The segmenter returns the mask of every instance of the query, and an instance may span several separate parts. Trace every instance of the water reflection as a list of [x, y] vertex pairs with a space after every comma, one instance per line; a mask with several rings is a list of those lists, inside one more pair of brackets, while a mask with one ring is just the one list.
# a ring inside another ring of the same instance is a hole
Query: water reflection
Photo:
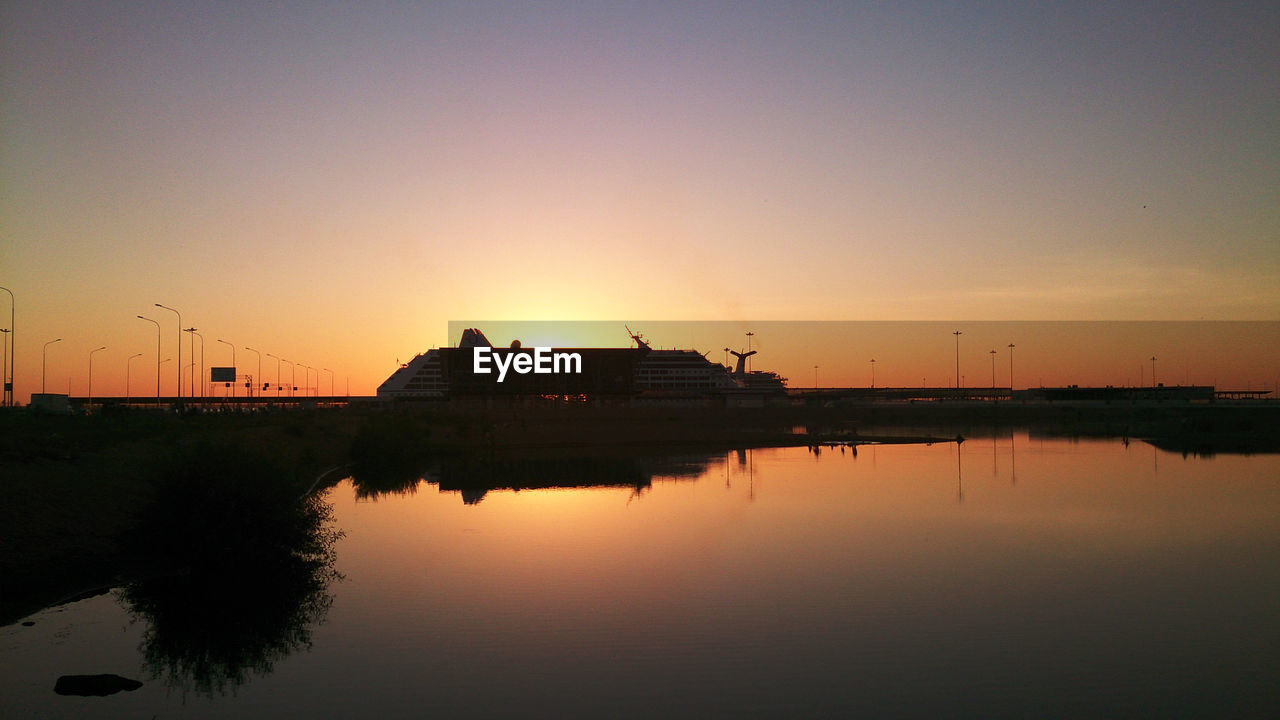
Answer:
[[510, 458], [475, 456], [456, 456], [440, 462], [435, 472], [426, 478], [445, 492], [459, 492], [465, 504], [478, 504], [491, 490], [509, 490], [514, 491], [557, 488], [629, 488], [636, 494], [641, 494], [651, 487], [654, 478], [695, 479], [705, 473], [712, 462], [722, 460], [722, 454], [700, 454], [667, 456], [589, 455], [556, 454]]
[[639, 495], [651, 488], [654, 478], [695, 479], [703, 475], [712, 464], [725, 462], [723, 453], [689, 453], [672, 455], [592, 454], [568, 451], [528, 452], [519, 456], [505, 456], [481, 453], [448, 455], [432, 460], [429, 470], [414, 472], [401, 468], [394, 470], [376, 470], [369, 466], [359, 466], [351, 477], [357, 499], [376, 499], [389, 495], [411, 495], [424, 482], [437, 485], [441, 492], [459, 492], [464, 503], [470, 505], [480, 503], [490, 491], [581, 488], [623, 488]]
[[[1278, 457], [1227, 456], [1184, 460], [1143, 443], [1016, 435], [1017, 486], [1013, 486], [1014, 437], [966, 432], [964, 445], [863, 446], [859, 460], [828, 447], [818, 456], [801, 447], [654, 458], [521, 459], [493, 487], [621, 487], [622, 491], [490, 493], [479, 480], [496, 473], [480, 459], [446, 467], [481, 506], [458, 503], [462, 489], [359, 502], [343, 485], [328, 498], [347, 535], [339, 546], [347, 582], [329, 585], [340, 599], [330, 605], [323, 575], [272, 573], [283, 561], [256, 563], [219, 534], [204, 543], [240, 559], [220, 570], [198, 561], [120, 595], [146, 624], [122, 635], [83, 606], [2, 637], [0, 703], [14, 717], [54, 717], [75, 700], [50, 692], [55, 676], [73, 672], [117, 672], [147, 684], [109, 698], [114, 716], [241, 718], [357, 716], [399, 717], [622, 716], [841, 717], [854, 708], [867, 717], [1270, 717], [1277, 705], [1280, 570]], [[158, 675], [213, 698], [171, 692], [135, 673], [137, 655]], [[441, 481], [434, 460], [407, 474], [406, 488]], [[187, 508], [169, 506], [185, 525], [212, 531]], [[619, 502], [639, 481], [645, 489], [637, 502]]]
[[126, 586], [118, 594], [134, 617], [148, 624], [140, 649], [149, 672], [171, 686], [208, 695], [225, 693], [256, 675], [269, 674], [276, 663], [293, 652], [310, 648], [312, 628], [323, 620], [334, 599], [328, 588], [336, 578], [334, 544], [342, 534], [333, 528], [331, 507], [320, 495], [301, 495], [286, 473], [268, 459], [248, 453], [206, 448], [191, 452], [171, 465], [156, 483], [154, 501], [144, 512], [134, 543], [161, 571]]

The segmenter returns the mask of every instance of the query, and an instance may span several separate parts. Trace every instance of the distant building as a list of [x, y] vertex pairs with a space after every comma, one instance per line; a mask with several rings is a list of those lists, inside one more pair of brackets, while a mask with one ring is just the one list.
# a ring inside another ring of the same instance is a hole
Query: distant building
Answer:
[[33, 393], [30, 398], [29, 408], [37, 412], [56, 414], [72, 414], [72, 410], [68, 395], [64, 394], [40, 393]]
[[1059, 388], [1034, 388], [1013, 392], [1014, 399], [1031, 402], [1062, 403], [1143, 404], [1185, 404], [1214, 402], [1216, 392], [1212, 386], [1170, 386], [1158, 385], [1154, 387], [1082, 387], [1073, 385]]

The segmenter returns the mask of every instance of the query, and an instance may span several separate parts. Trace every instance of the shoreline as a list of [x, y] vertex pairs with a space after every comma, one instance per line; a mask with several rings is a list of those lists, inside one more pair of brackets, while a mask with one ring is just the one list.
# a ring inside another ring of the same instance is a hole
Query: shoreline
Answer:
[[0, 412], [0, 490], [7, 498], [0, 510], [0, 574], [7, 582], [0, 604], [0, 624], [10, 624], [40, 609], [90, 590], [113, 586], [147, 570], [121, 541], [153, 496], [152, 481], [177, 455], [205, 445], [270, 456], [289, 471], [277, 479], [303, 494], [335, 484], [350, 472], [366, 477], [372, 488], [418, 477], [434, 457], [446, 456], [503, 462], [577, 456], [638, 457], [770, 447], [952, 442], [1022, 429], [1047, 436], [1132, 438], [1145, 441], [1164, 451], [1198, 454], [1280, 452], [1280, 407], [1207, 406], [1170, 408], [1062, 408], [1031, 414], [1008, 407], [985, 408], [905, 406], [901, 408], [765, 408], [746, 410], [659, 408], [541, 408], [495, 411], [453, 411], [417, 407], [386, 410], [326, 409], [264, 413], [161, 414], [146, 412], [83, 416], [58, 416], [19, 412]]

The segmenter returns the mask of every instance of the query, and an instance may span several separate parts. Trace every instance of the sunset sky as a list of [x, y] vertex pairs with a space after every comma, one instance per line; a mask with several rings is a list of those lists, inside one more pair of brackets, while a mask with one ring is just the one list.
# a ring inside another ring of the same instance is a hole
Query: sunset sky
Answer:
[[[1280, 5], [1273, 3], [529, 3], [75, 2], [14, 0], [0, 4], [0, 284], [16, 295], [17, 399], [41, 390], [43, 344], [51, 340], [44, 375], [49, 392], [86, 393], [89, 352], [94, 349], [94, 395], [123, 394], [129, 355], [134, 394], [154, 392], [157, 331], [140, 314], [161, 322], [161, 356], [176, 358], [174, 306], [205, 337], [205, 365], [229, 365], [232, 342], [241, 370], [257, 371], [247, 346], [334, 373], [337, 390], [366, 395], [413, 354], [450, 342], [450, 319], [787, 321], [1280, 320]], [[1220, 385], [1273, 386], [1280, 371], [1274, 324], [1210, 347], [1247, 369], [1214, 371]], [[1099, 343], [1093, 356], [1110, 360], [1109, 370], [1084, 368], [1063, 383], [1136, 383], [1141, 358], [1179, 351]], [[953, 358], [950, 331], [935, 342], [891, 349], [923, 369], [902, 372], [901, 385], [945, 372]], [[818, 361], [834, 384], [866, 384], [865, 344], [849, 341], [858, 361]], [[722, 349], [729, 338], [661, 338], [660, 344]], [[1177, 375], [1211, 382], [1188, 350]], [[973, 341], [972, 373], [989, 367], [989, 349]], [[0, 292], [0, 328], [9, 325], [9, 295]], [[172, 361], [162, 378], [166, 395], [174, 384]], [[1037, 382], [1032, 365], [1019, 386]]]

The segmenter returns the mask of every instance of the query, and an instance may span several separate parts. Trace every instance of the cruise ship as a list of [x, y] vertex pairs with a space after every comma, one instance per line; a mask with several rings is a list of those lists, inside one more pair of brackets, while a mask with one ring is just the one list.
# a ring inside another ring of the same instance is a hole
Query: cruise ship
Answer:
[[770, 399], [785, 396], [785, 379], [769, 371], [745, 371], [744, 362], [757, 352], [733, 353], [738, 359], [736, 370], [708, 360], [706, 354], [689, 349], [653, 349], [641, 334], [627, 331], [635, 345], [629, 348], [554, 348], [555, 352], [580, 356], [580, 371], [569, 374], [507, 374], [500, 382], [494, 373], [479, 375], [474, 372], [474, 353], [481, 347], [496, 355], [531, 352], [516, 340], [508, 348], [495, 348], [479, 329], [465, 329], [457, 347], [432, 349], [401, 365], [376, 391], [380, 399], [454, 400], [473, 397], [518, 396], [623, 401], [633, 404], [763, 404]]

